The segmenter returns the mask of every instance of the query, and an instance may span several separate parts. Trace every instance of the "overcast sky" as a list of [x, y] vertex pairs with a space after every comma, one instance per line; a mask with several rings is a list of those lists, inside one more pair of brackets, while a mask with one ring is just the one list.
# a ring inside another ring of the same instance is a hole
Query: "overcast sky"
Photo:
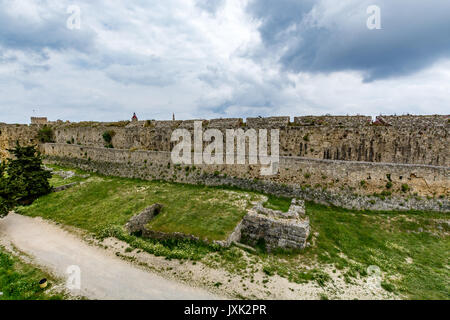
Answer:
[[[0, 122], [28, 123], [30, 116], [46, 116], [50, 119], [111, 121], [130, 118], [135, 111], [140, 119], [171, 119], [173, 111], [178, 119], [284, 115], [363, 114], [367, 115], [390, 114], [450, 114], [450, 1], [446, 0], [271, 0], [161, 0], [157, 1], [73, 0], [0, 0]], [[368, 30], [368, 5], [378, 5], [381, 11], [381, 29]], [[80, 29], [67, 27], [67, 21], [72, 15], [66, 11], [71, 4], [80, 7]]]

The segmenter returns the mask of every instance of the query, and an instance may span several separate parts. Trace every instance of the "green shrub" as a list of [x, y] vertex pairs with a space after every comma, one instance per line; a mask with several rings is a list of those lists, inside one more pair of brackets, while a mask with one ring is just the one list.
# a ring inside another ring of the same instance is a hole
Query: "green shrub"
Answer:
[[379, 194], [382, 196], [390, 196], [393, 194], [389, 191], [383, 191]]
[[384, 281], [382, 282], [381, 283], [381, 287], [385, 290], [389, 292], [394, 292], [395, 288], [393, 285]]
[[38, 141], [42, 143], [47, 143], [54, 142], [54, 134], [52, 128], [51, 128], [46, 125], [44, 125], [44, 127], [39, 130], [37, 136]]
[[115, 135], [115, 132], [112, 130], [107, 130], [109, 131], [105, 131], [102, 136], [105, 142], [105, 147], [109, 148], [113, 148], [112, 139]]
[[391, 181], [388, 181], [386, 184], [386, 188], [389, 189], [391, 189], [393, 185]]
[[402, 192], [406, 192], [410, 190], [410, 188], [408, 184], [402, 184], [401, 186], [401, 190]]
[[275, 268], [273, 266], [267, 265], [263, 267], [263, 271], [266, 275], [271, 276], [273, 276], [275, 273]]

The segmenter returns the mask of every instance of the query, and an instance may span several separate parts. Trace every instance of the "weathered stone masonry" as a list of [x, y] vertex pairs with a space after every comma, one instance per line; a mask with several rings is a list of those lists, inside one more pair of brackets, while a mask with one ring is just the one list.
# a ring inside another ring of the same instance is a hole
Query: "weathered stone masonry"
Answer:
[[[423, 209], [441, 211], [449, 211], [448, 193], [450, 180], [448, 168], [436, 166], [373, 163], [309, 159], [289, 157], [281, 157], [279, 174], [274, 176], [259, 176], [259, 165], [204, 165], [188, 166], [172, 165], [169, 152], [145, 151], [138, 151], [98, 148], [64, 144], [43, 144], [42, 149], [48, 160], [98, 172], [107, 175], [139, 178], [151, 180], [158, 179], [187, 183], [214, 185], [230, 185], [252, 190], [298, 198], [355, 209], [392, 210]], [[386, 190], [385, 184], [391, 180], [392, 188], [398, 190], [405, 182], [415, 192], [424, 195], [439, 192], [445, 195], [444, 199], [429, 199], [413, 197], [404, 198], [388, 197], [384, 199], [367, 196], [371, 194], [368, 190]], [[367, 197], [361, 197], [355, 194], [356, 189], [362, 194], [366, 193]], [[307, 185], [316, 181], [321, 182], [321, 186]], [[361, 187], [361, 181], [367, 182]]]
[[37, 144], [36, 136], [38, 132], [38, 127], [33, 125], [33, 126], [22, 125], [18, 124], [8, 124], [0, 123], [0, 161], [8, 156], [7, 150], [13, 148], [18, 141], [21, 145]]
[[[245, 122], [241, 118], [202, 120], [205, 128], [216, 128], [222, 130], [237, 128], [276, 128], [280, 129], [280, 151], [282, 156], [293, 156], [318, 159], [395, 163], [437, 165], [450, 167], [450, 138], [449, 134], [450, 120], [449, 115], [438, 115], [434, 116], [383, 116], [379, 118], [384, 125], [374, 124], [368, 116], [313, 116], [295, 117], [291, 123], [289, 117], [247, 118]], [[102, 135], [105, 131], [115, 131], [112, 143], [117, 149], [132, 149], [162, 151], [171, 151], [173, 146], [170, 140], [172, 131], [177, 128], [191, 128], [194, 120], [182, 121], [148, 121], [106, 123], [94, 122], [71, 123], [57, 122], [47, 123], [53, 128], [56, 143], [71, 143], [95, 147], [104, 147]], [[26, 140], [34, 139], [40, 125], [12, 125], [0, 124], [0, 151], [4, 145], [23, 139], [23, 130], [29, 131]]]
[[[375, 123], [367, 116], [313, 116], [295, 117], [292, 123], [288, 117], [247, 118], [245, 122], [239, 118], [203, 120], [203, 127], [223, 130], [237, 128], [276, 128], [280, 130], [280, 152], [282, 156], [279, 175], [263, 178], [259, 174], [259, 166], [249, 165], [217, 166], [192, 166], [188, 168], [170, 165], [169, 153], [175, 144], [170, 142], [171, 133], [177, 128], [192, 130], [194, 120], [182, 121], [126, 121], [111, 123], [85, 122], [80, 123], [46, 122], [53, 129], [55, 144], [42, 146], [42, 150], [50, 159], [112, 175], [129, 176], [147, 179], [161, 179], [191, 183], [203, 183], [212, 185], [229, 184], [276, 194], [303, 197], [325, 203], [330, 203], [352, 208], [369, 208], [377, 210], [418, 208], [439, 209], [446, 208], [449, 194], [450, 140], [449, 134], [450, 122], [448, 115], [430, 116], [380, 116]], [[13, 147], [17, 140], [22, 144], [35, 144], [38, 131], [44, 125], [43, 121], [34, 122], [33, 126], [0, 124], [0, 159], [7, 156], [6, 149]], [[109, 150], [104, 148], [105, 142], [102, 136], [105, 131], [114, 132], [112, 143], [115, 149]], [[385, 199], [369, 197], [376, 193], [386, 195]], [[369, 196], [362, 200], [357, 195]], [[422, 197], [421, 202], [416, 196]]]
[[[306, 215], [304, 201], [302, 200], [293, 199], [289, 210], [286, 214], [280, 211], [268, 209], [263, 207], [262, 203], [259, 203], [244, 216], [227, 239], [213, 242], [221, 246], [227, 247], [233, 243], [241, 242], [255, 246], [262, 241], [268, 251], [278, 248], [291, 249], [303, 249], [306, 245], [308, 236], [310, 232], [309, 219]], [[176, 232], [168, 233], [152, 230], [147, 227], [148, 223], [159, 214], [163, 207], [161, 204], [155, 204], [145, 209], [140, 213], [132, 217], [125, 226], [127, 230], [130, 234], [136, 234], [146, 238], [161, 239], [187, 239], [199, 241], [210, 242], [208, 239], [201, 239], [193, 235]]]
[[261, 203], [247, 213], [238, 227], [240, 235], [239, 241], [255, 246], [262, 240], [264, 240], [264, 245], [268, 251], [278, 248], [291, 249], [303, 249], [306, 245], [307, 239], [310, 232], [309, 219], [306, 215], [305, 211], [304, 200], [293, 199], [289, 211], [286, 213], [279, 211], [264, 208]]

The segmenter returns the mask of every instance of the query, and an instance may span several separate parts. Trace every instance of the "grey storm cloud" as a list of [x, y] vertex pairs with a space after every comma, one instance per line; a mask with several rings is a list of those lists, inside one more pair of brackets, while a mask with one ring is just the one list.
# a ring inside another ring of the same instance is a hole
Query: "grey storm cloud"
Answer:
[[[49, 10], [47, 15], [37, 21], [25, 18], [19, 15], [13, 16], [5, 10], [0, 10], [0, 46], [7, 49], [11, 49], [34, 53], [40, 55], [45, 58], [46, 56], [45, 49], [58, 51], [71, 49], [82, 52], [90, 52], [95, 43], [96, 34], [91, 30], [87, 28], [80, 30], [71, 30], [66, 27], [67, 14], [63, 11], [59, 12]], [[0, 1], [0, 6], [6, 9], [5, 1]]]
[[[362, 72], [365, 82], [386, 78], [411, 74], [427, 67], [442, 58], [450, 58], [450, 1], [440, 0], [431, 1], [413, 0], [374, 0], [368, 1], [352, 0], [339, 4], [334, 1], [304, 1], [282, 0], [278, 1], [254, 0], [248, 5], [247, 10], [252, 16], [261, 22], [259, 29], [265, 47], [274, 50], [283, 49], [278, 60], [284, 69], [295, 72], [329, 73], [329, 72], [354, 70]], [[381, 10], [382, 30], [369, 30], [366, 25], [368, 15], [366, 11], [369, 5], [378, 5]]]

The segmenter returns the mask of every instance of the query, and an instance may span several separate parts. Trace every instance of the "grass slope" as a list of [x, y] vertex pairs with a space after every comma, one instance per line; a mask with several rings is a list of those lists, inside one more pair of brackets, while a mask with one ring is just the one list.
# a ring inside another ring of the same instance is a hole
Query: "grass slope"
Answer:
[[[450, 247], [448, 218], [445, 214], [428, 212], [410, 212], [406, 213], [392, 212], [360, 212], [308, 203], [307, 210], [310, 219], [313, 232], [318, 236], [314, 240], [316, 245], [304, 251], [302, 255], [309, 258], [317, 258], [320, 262], [334, 264], [336, 268], [348, 270], [345, 275], [347, 280], [351, 282], [353, 278], [366, 275], [367, 266], [373, 265], [378, 266], [385, 275], [385, 281], [381, 284], [386, 290], [400, 292], [413, 299], [450, 299]], [[289, 199], [285, 199], [284, 207], [289, 203]], [[281, 274], [286, 271], [282, 268], [278, 268]]]
[[[251, 201], [257, 198], [256, 194], [198, 186], [149, 181], [92, 175], [86, 179], [82, 179], [80, 184], [63, 192], [53, 193], [43, 197], [34, 202], [31, 206], [23, 208], [19, 211], [31, 216], [40, 216], [81, 228], [97, 233], [111, 226], [122, 226], [133, 216], [154, 203], [160, 203], [164, 206], [162, 211], [148, 226], [154, 230], [166, 232], [181, 232], [212, 240], [223, 240], [229, 235], [251, 206]], [[59, 185], [66, 184], [61, 182], [59, 177], [53, 177], [51, 182]], [[74, 181], [68, 179], [66, 183]]]
[[[164, 231], [178, 231], [200, 235], [212, 239], [224, 238], [244, 214], [250, 200], [254, 200], [261, 196], [257, 193], [170, 183], [98, 176], [93, 175], [80, 186], [40, 198], [32, 206], [19, 208], [20, 213], [32, 216], [39, 216], [84, 229], [102, 236], [114, 236], [150, 253], [170, 258], [199, 260], [212, 267], [223, 268], [235, 275], [252, 278], [254, 273], [261, 269], [269, 276], [277, 274], [293, 282], [315, 281], [323, 287], [330, 283], [330, 276], [323, 271], [320, 265], [332, 265], [334, 269], [342, 271], [344, 279], [349, 283], [367, 277], [367, 268], [372, 265], [378, 266], [383, 274], [382, 288], [414, 299], [450, 299], [449, 268], [450, 248], [448, 215], [443, 213], [421, 212], [361, 212], [307, 203], [306, 207], [311, 223], [311, 246], [301, 252], [247, 253], [236, 247], [226, 249], [187, 241], [161, 241], [140, 239], [126, 234], [122, 227], [131, 216], [155, 202], [165, 204], [165, 210], [149, 226]], [[285, 211], [289, 208], [290, 199], [269, 197], [268, 207]], [[317, 266], [312, 269], [304, 265]]]
[[39, 280], [43, 278], [51, 279], [48, 274], [30, 265], [23, 262], [18, 258], [8, 253], [4, 248], [0, 247], [0, 293], [1, 291], [0, 300], [59, 300], [64, 298], [64, 295], [60, 294], [48, 293], [51, 286], [52, 281], [50, 281], [50, 286], [43, 290], [39, 286]]

